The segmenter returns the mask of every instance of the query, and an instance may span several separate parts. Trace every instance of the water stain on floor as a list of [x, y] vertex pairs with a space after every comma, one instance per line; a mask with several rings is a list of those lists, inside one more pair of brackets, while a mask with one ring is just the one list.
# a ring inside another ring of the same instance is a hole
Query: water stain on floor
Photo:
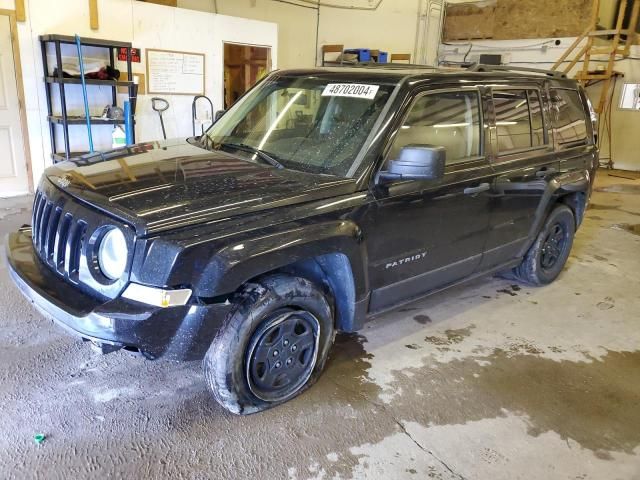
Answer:
[[604, 187], [597, 188], [593, 189], [598, 192], [611, 193], [634, 194], [640, 194], [640, 185], [632, 184], [618, 184], [616, 185], [612, 185]]
[[605, 205], [593, 203], [589, 203], [588, 210], [618, 210], [620, 207], [620, 205]]
[[421, 314], [413, 317], [416, 322], [423, 325], [427, 324], [432, 323], [432, 319], [427, 315]]
[[441, 346], [449, 346], [461, 343], [465, 338], [470, 336], [472, 331], [475, 327], [475, 325], [470, 325], [469, 327], [458, 329], [449, 329], [445, 330], [443, 336], [429, 336], [425, 337], [425, 342], [430, 343], [434, 345]]
[[614, 228], [626, 231], [635, 235], [640, 235], [640, 224], [617, 224], [612, 226]]
[[390, 387], [397, 390], [408, 380], [417, 385], [429, 385], [430, 407], [425, 410], [423, 400], [410, 395], [402, 395], [393, 407], [405, 417], [412, 411], [413, 420], [424, 425], [452, 425], [505, 416], [505, 411], [526, 416], [530, 426], [528, 433], [534, 437], [553, 430], [564, 439], [572, 439], [601, 458], [606, 458], [611, 451], [630, 453], [640, 445], [640, 376], [640, 352], [622, 352], [608, 351], [600, 360], [592, 358], [590, 362], [556, 361], [537, 355], [541, 348], [535, 347], [533, 354], [526, 354], [532, 345], [521, 345], [523, 351], [514, 353], [518, 346], [514, 344], [513, 348], [499, 349], [481, 360], [486, 360], [486, 366], [480, 366], [474, 357], [439, 364], [426, 357], [424, 367], [401, 372], [400, 381]]
[[360, 391], [364, 394], [378, 394], [379, 388], [374, 384], [368, 380], [367, 372], [371, 365], [372, 354], [366, 352], [364, 345], [367, 341], [366, 336], [359, 334], [339, 333], [336, 337], [333, 347], [331, 348], [325, 375], [331, 378], [337, 383], [344, 385], [348, 385], [350, 389], [354, 389]]
[[596, 304], [596, 307], [600, 310], [609, 310], [615, 307], [615, 300], [611, 297], [608, 296], [604, 298], [604, 301], [602, 301]]
[[601, 210], [610, 211], [612, 210], [617, 211], [631, 215], [636, 216], [640, 216], [640, 213], [634, 212], [621, 208], [621, 205], [604, 205], [600, 204], [590, 203], [588, 209], [589, 210]]

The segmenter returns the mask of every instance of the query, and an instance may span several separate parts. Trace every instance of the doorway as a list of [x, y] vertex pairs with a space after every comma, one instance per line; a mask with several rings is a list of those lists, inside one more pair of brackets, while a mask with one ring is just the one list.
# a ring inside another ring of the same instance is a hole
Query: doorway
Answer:
[[224, 108], [227, 109], [243, 94], [248, 90], [259, 80], [271, 71], [271, 47], [248, 45], [224, 42]]
[[0, 10], [0, 153], [0, 197], [6, 197], [29, 193], [30, 188], [30, 176], [27, 164], [28, 158], [25, 147], [27, 146], [25, 131], [24, 112], [21, 107], [24, 103], [24, 96], [22, 90], [15, 17], [13, 11]]

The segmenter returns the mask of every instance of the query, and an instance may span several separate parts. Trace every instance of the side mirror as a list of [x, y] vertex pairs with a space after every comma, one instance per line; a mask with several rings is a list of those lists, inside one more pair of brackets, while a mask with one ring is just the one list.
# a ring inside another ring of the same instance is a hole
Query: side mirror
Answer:
[[422, 145], [412, 144], [402, 148], [397, 159], [389, 161], [389, 169], [379, 173], [377, 179], [378, 183], [386, 183], [403, 180], [434, 180], [442, 178], [444, 174], [446, 157], [446, 147], [429, 145]]
[[213, 123], [217, 122], [225, 113], [225, 110], [219, 110], [215, 112], [214, 116]]

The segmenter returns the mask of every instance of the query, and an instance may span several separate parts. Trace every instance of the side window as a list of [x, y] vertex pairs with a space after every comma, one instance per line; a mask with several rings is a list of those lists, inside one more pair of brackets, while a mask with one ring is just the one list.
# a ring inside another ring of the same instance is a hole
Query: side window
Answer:
[[538, 147], [546, 144], [541, 104], [539, 92], [533, 89], [527, 90], [515, 90], [493, 91], [493, 98], [496, 115], [496, 124], [499, 154], [505, 154], [519, 150]]
[[556, 114], [554, 124], [556, 134], [560, 148], [569, 148], [573, 146], [583, 145], [588, 142], [586, 119], [586, 114], [578, 92], [573, 90], [557, 89], [551, 91], [551, 96]]
[[403, 146], [414, 144], [442, 146], [446, 148], [446, 161], [447, 165], [461, 162], [480, 155], [481, 133], [479, 95], [477, 91], [452, 91], [427, 94], [417, 99], [413, 105], [394, 141], [389, 158], [396, 159]]

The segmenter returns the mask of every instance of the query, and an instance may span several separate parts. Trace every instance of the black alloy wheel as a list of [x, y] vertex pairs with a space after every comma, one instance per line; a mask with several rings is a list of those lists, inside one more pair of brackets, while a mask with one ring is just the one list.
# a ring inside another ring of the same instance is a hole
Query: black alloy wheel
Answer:
[[561, 223], [554, 223], [551, 227], [542, 247], [540, 262], [543, 269], [548, 271], [555, 266], [559, 258], [561, 258], [566, 246], [567, 240], [567, 233]]
[[544, 224], [540, 230], [535, 240], [524, 257], [521, 264], [514, 268], [511, 273], [512, 277], [524, 283], [531, 285], [546, 285], [554, 281], [561, 273], [569, 257], [573, 243], [576, 225], [573, 212], [567, 205], [557, 204], [549, 214]]
[[315, 366], [318, 349], [318, 333], [320, 326], [317, 318], [307, 311], [283, 309], [276, 312], [263, 322], [254, 333], [247, 352], [245, 369], [247, 381], [251, 392], [257, 397], [266, 401], [283, 401], [296, 394], [309, 378]]

